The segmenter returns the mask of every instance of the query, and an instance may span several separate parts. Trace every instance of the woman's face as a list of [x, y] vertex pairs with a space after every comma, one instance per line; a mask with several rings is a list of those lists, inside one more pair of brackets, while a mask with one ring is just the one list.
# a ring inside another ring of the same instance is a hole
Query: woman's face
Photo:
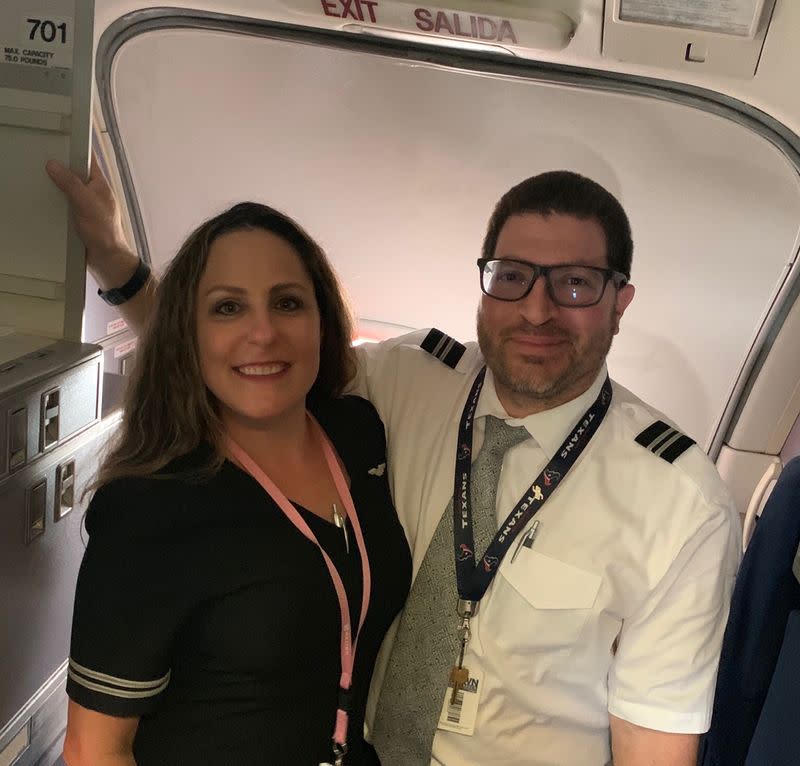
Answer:
[[227, 427], [266, 427], [305, 408], [305, 399], [319, 372], [321, 335], [320, 316], [312, 282], [295, 250], [283, 239], [263, 229], [234, 231], [220, 236], [211, 245], [206, 266], [198, 286], [196, 323], [199, 359], [204, 382], [220, 403], [220, 416]]

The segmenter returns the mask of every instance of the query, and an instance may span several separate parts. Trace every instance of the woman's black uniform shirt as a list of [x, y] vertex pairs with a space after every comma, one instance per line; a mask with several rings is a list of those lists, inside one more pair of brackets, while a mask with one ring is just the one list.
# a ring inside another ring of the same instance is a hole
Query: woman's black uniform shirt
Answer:
[[[98, 490], [87, 513], [88, 543], [77, 584], [67, 692], [81, 706], [115, 716], [141, 716], [133, 749], [138, 765], [211, 764], [315, 766], [330, 759], [340, 671], [340, 611], [333, 585], [319, 549], [300, 533], [254, 479], [229, 462], [211, 480], [191, 481], [185, 475], [210, 453], [207, 445], [169, 465], [166, 478], [120, 479]], [[384, 430], [373, 406], [358, 397], [345, 397], [314, 407], [314, 413], [340, 455], [351, 481], [351, 492], [363, 531], [372, 571], [372, 591], [367, 617], [359, 639], [352, 691], [348, 764], [370, 763], [363, 741], [363, 718], [370, 679], [380, 643], [407, 596], [411, 572], [410, 553], [389, 494]], [[347, 591], [354, 632], [357, 626], [362, 594], [361, 563], [349, 521], [350, 553], [346, 553], [342, 531], [308, 511], [300, 510], [339, 571]]]

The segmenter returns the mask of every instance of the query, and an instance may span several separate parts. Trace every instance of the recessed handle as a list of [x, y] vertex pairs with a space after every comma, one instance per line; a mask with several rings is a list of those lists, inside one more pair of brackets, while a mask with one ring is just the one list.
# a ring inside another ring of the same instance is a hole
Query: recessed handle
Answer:
[[44, 393], [41, 400], [40, 433], [40, 450], [44, 451], [51, 447], [58, 442], [60, 430], [60, 391], [56, 388]]
[[54, 520], [57, 522], [71, 511], [75, 503], [75, 483], [76, 475], [75, 460], [71, 459], [59, 465], [56, 470], [56, 484], [55, 499]]

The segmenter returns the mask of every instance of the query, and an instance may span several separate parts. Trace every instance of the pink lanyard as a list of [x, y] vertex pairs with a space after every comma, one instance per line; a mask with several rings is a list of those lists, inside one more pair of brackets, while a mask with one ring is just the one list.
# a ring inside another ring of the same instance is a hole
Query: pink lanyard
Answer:
[[367, 613], [371, 590], [371, 575], [369, 561], [360, 524], [345, 477], [326, 434], [312, 415], [307, 413], [310, 422], [320, 440], [328, 467], [353, 528], [361, 560], [363, 581], [361, 607], [358, 628], [354, 638], [352, 633], [348, 598], [341, 577], [331, 559], [299, 512], [278, 488], [241, 447], [228, 436], [227, 443], [229, 452], [251, 476], [255, 479], [277, 504], [286, 516], [303, 535], [318, 547], [327, 567], [338, 598], [341, 616], [341, 639], [340, 643], [341, 661], [340, 693], [333, 738], [336, 764], [343, 763], [343, 757], [347, 750], [346, 738], [347, 734], [349, 706], [347, 702], [352, 676], [358, 638]]

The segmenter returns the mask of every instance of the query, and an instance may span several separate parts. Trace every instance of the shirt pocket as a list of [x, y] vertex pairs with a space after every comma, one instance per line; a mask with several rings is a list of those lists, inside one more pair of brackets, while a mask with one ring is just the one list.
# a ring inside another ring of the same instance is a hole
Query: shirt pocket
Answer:
[[519, 609], [520, 599], [507, 592], [496, 594], [497, 620], [519, 637], [528, 650], [533, 647], [546, 650], [568, 649], [578, 640], [595, 603], [602, 581], [601, 576], [532, 550], [521, 550], [517, 558], [500, 569], [501, 586], [508, 584], [529, 609]]

